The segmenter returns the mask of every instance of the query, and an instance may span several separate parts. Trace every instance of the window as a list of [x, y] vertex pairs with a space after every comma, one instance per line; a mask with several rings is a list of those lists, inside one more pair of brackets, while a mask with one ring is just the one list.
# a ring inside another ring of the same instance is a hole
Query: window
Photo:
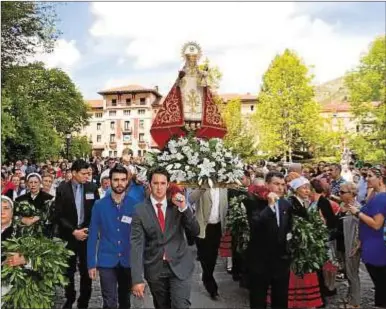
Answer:
[[115, 141], [115, 134], [110, 134], [110, 143], [116, 142]]
[[127, 134], [123, 134], [123, 141], [126, 142], [131, 142], [131, 133]]
[[130, 110], [124, 110], [124, 114], [125, 116], [129, 116], [131, 112]]
[[116, 111], [109, 111], [109, 116], [116, 116]]
[[124, 129], [126, 130], [130, 130], [130, 121], [125, 121], [124, 125]]
[[128, 98], [126, 100], [126, 105], [131, 105], [131, 100], [132, 99]]
[[112, 99], [112, 106], [117, 106], [117, 99]]
[[117, 151], [114, 151], [114, 157], [117, 157]]
[[144, 127], [144, 120], [140, 120], [139, 123], [139, 128], [143, 129]]
[[140, 133], [139, 136], [139, 142], [144, 142], [144, 133]]
[[109, 157], [112, 157], [113, 155], [113, 151], [109, 151]]
[[110, 124], [110, 128], [111, 130], [115, 130], [115, 123], [113, 120]]
[[102, 118], [102, 113], [96, 113], [95, 116], [97, 118]]
[[141, 157], [141, 150], [138, 150], [138, 156]]
[[250, 108], [251, 111], [254, 111], [254, 105], [251, 105]]
[[138, 112], [139, 115], [144, 115], [145, 114], [145, 110], [143, 109], [139, 109]]
[[140, 98], [140, 105], [146, 105], [146, 99], [144, 98]]
[[97, 129], [98, 131], [101, 130], [101, 123], [97, 123]]
[[101, 135], [97, 135], [97, 142], [101, 142]]

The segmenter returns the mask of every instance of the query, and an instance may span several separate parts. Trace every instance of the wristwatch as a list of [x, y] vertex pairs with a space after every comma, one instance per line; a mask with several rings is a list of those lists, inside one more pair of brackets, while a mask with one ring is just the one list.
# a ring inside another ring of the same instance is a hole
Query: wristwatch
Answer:
[[355, 217], [359, 218], [359, 213], [360, 215], [361, 211], [357, 211], [354, 215]]

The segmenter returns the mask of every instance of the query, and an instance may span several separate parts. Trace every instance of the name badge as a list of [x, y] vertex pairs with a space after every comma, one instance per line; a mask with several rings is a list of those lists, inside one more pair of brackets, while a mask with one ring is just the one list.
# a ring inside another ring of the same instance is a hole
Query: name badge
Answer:
[[129, 224], [131, 224], [132, 220], [132, 217], [126, 216], [122, 216], [121, 222]]
[[85, 198], [86, 196], [86, 200], [93, 200], [94, 198], [94, 193], [86, 193]]

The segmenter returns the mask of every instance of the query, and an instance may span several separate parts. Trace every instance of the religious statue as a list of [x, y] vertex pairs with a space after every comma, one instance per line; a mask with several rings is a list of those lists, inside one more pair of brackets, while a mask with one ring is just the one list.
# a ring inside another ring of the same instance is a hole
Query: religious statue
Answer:
[[202, 54], [200, 46], [194, 42], [187, 42], [182, 49], [182, 55], [185, 61], [184, 67], [179, 73], [176, 81], [162, 105], [155, 118], [150, 133], [161, 150], [172, 136], [184, 136], [188, 132], [194, 131], [196, 136], [202, 138], [211, 138], [215, 137], [222, 138], [226, 133], [226, 129], [216, 104], [214, 100], [207, 81], [208, 73], [208, 68], [200, 69], [198, 63]]

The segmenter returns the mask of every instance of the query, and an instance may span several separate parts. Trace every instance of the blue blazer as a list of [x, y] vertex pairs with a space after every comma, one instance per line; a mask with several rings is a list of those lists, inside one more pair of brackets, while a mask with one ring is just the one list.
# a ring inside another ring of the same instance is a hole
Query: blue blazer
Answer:
[[124, 267], [130, 268], [130, 247], [131, 225], [132, 216], [134, 211], [134, 205], [138, 203], [132, 196], [126, 195], [119, 209], [111, 197], [111, 195], [108, 195], [96, 202], [92, 210], [91, 221], [89, 228], [89, 235], [87, 243], [87, 262], [88, 268], [102, 267], [111, 268], [115, 267], [119, 263]]

